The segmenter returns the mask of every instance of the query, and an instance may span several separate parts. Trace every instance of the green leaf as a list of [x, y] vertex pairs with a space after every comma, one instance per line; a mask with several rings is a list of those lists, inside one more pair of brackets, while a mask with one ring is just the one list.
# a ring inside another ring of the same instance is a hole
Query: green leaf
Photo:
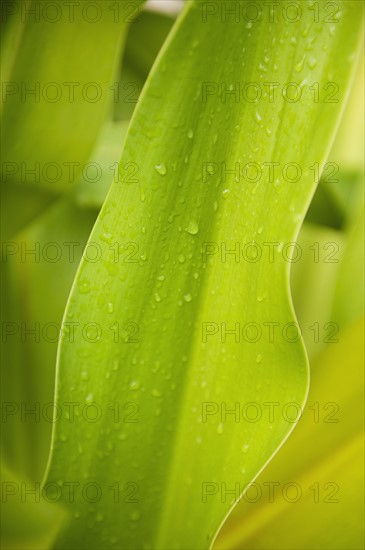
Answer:
[[[35, 485], [29, 479], [25, 480], [9, 470], [2, 460], [1, 471], [2, 497], [1, 516], [2, 546], [8, 550], [38, 550], [42, 548], [50, 548], [57, 533], [66, 515], [61, 508], [53, 503], [48, 503], [43, 499], [36, 497], [34, 493], [26, 495], [26, 490], [34, 491]], [[40, 496], [40, 491], [38, 487], [38, 495]]]
[[74, 191], [74, 199], [80, 206], [99, 209], [102, 205], [110, 188], [113, 179], [113, 175], [118, 171], [118, 163], [122, 146], [127, 132], [129, 121], [114, 122], [108, 121], [105, 125], [101, 134], [94, 152], [89, 162], [92, 171], [85, 170], [77, 186]]
[[363, 318], [340, 334], [339, 342], [331, 345], [317, 359], [313, 365], [310, 391], [306, 408], [296, 429], [288, 441], [256, 481], [262, 496], [255, 502], [247, 502], [256, 498], [257, 492], [252, 488], [249, 499], [241, 501], [223, 528], [215, 544], [215, 549], [238, 548], [263, 549], [332, 549], [363, 548], [363, 503], [364, 499], [363, 456], [364, 450], [362, 434], [363, 418], [359, 411], [363, 410], [364, 402], [362, 389], [364, 381], [363, 365], [364, 324]]
[[[339, 330], [339, 320], [337, 316], [332, 316], [333, 302], [337, 281], [343, 260], [343, 251], [346, 244], [346, 236], [343, 232], [327, 227], [312, 224], [305, 222], [302, 227], [297, 242], [301, 256], [299, 261], [292, 264], [291, 275], [291, 287], [294, 305], [303, 336], [309, 358], [312, 359], [325, 346], [328, 339], [335, 338]], [[349, 300], [347, 294], [345, 300]]]
[[130, 27], [127, 38], [119, 83], [121, 100], [115, 104], [114, 113], [115, 120], [129, 120], [137, 103], [145, 81], [158, 54], [174, 22], [173, 18], [161, 13], [146, 12], [142, 12], [139, 16], [135, 24]]
[[[77, 402], [98, 416], [92, 422], [79, 412], [72, 423], [63, 418], [56, 421], [47, 481], [80, 481], [97, 484], [103, 495], [90, 504], [79, 491], [74, 503], [64, 501], [70, 512], [70, 521], [56, 543], [56, 548], [208, 548], [236, 498], [204, 493], [252, 481], [292, 431], [294, 424], [281, 417], [242, 424], [220, 415], [225, 408], [276, 401], [283, 406], [289, 402], [305, 403], [308, 381], [308, 366], [302, 342], [265, 335], [255, 341], [256, 330], [245, 332], [248, 323], [256, 323], [264, 335], [265, 323], [279, 323], [280, 329], [295, 321], [289, 290], [289, 264], [282, 255], [284, 245], [295, 239], [316, 185], [310, 168], [315, 161], [322, 167], [341, 112], [358, 45], [361, 25], [361, 6], [356, 2], [342, 2], [336, 25], [315, 24], [309, 9], [296, 24], [282, 19], [273, 25], [267, 17], [245, 29], [229, 17], [224, 23], [219, 10], [204, 21], [205, 4], [190, 2], [167, 40], [152, 71], [128, 131], [120, 166], [120, 175], [113, 184], [89, 241], [99, 245], [102, 253], [99, 263], [82, 262], [72, 290], [64, 320], [76, 319], [82, 327], [96, 323], [86, 338], [79, 330], [73, 342], [64, 334], [58, 354], [57, 402]], [[300, 103], [289, 102], [284, 94], [277, 94], [274, 106], [268, 94], [257, 104], [236, 100], [235, 93], [222, 98], [222, 82], [230, 92], [238, 81], [291, 83], [298, 78], [306, 90]], [[222, 162], [229, 171], [255, 161], [263, 168], [265, 162], [296, 163], [302, 168], [302, 178], [293, 185], [282, 177], [258, 183], [230, 174], [221, 178]], [[274, 244], [274, 262], [266, 252], [259, 261], [237, 261], [229, 255], [221, 262], [222, 248], [253, 242]], [[337, 81], [342, 91], [341, 103], [315, 103], [309, 87], [313, 82]], [[229, 330], [239, 323], [240, 335], [221, 335], [224, 322]], [[212, 93], [202, 102], [203, 83], [213, 83]], [[208, 402], [211, 414], [204, 417]]]
[[362, 199], [362, 211], [355, 217], [352, 225], [349, 229], [348, 234], [343, 253], [344, 258], [340, 269], [334, 294], [332, 317], [342, 325], [346, 326], [364, 315], [364, 264], [365, 260], [364, 253], [364, 203]]
[[[109, 0], [96, 4], [97, 13], [92, 12], [82, 3], [72, 6], [60, 5], [56, 11], [44, 7], [35, 0], [25, 3], [14, 4], [4, 11], [6, 22], [4, 33], [4, 69], [2, 87], [2, 182], [3, 204], [10, 193], [9, 187], [15, 184], [39, 188], [50, 195], [49, 199], [77, 183], [92, 151], [109, 108], [115, 98], [111, 86], [130, 19], [123, 3]], [[29, 200], [22, 216], [23, 207], [18, 208], [16, 224], [7, 207], [3, 207], [4, 226], [16, 232], [29, 221]], [[33, 217], [43, 209], [48, 200], [36, 192], [32, 207]], [[24, 15], [25, 9], [33, 11], [33, 15]], [[142, 2], [138, 0], [134, 4], [135, 10]]]
[[[2, 398], [4, 415], [1, 433], [3, 455], [19, 477], [26, 475], [29, 480], [40, 481], [45, 469], [50, 445], [53, 408], [46, 405], [53, 401], [57, 347], [63, 314], [71, 285], [96, 216], [95, 212], [75, 206], [69, 198], [58, 201], [12, 241], [3, 243], [2, 254], [2, 279], [3, 283], [2, 310]], [[38, 405], [38, 415], [21, 412], [35, 410]]]

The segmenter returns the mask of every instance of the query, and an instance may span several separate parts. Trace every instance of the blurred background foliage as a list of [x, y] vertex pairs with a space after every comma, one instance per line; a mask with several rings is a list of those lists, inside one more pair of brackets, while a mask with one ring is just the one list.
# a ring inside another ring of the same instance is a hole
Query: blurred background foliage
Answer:
[[[311, 386], [307, 408], [292, 435], [257, 479], [258, 484], [277, 481], [279, 497], [270, 502], [268, 492], [256, 504], [242, 500], [225, 523], [215, 543], [217, 549], [239, 548], [262, 549], [322, 549], [363, 548], [363, 480], [361, 476], [363, 460], [363, 373], [364, 167], [363, 161], [364, 141], [364, 59], [359, 64], [350, 99], [328, 161], [338, 165], [339, 171], [330, 183], [325, 176], [321, 179], [298, 238], [304, 256], [292, 265], [291, 279], [293, 301], [311, 362]], [[118, 162], [129, 122], [148, 74], [174, 22], [173, 15], [143, 10], [124, 38], [120, 33], [111, 40], [108, 32], [97, 29], [98, 39], [76, 29], [70, 40], [73, 53], [75, 41], [95, 55], [94, 44], [101, 53], [104, 70], [98, 77], [107, 85], [116, 81], [130, 100], [101, 104], [97, 118], [92, 110], [95, 123], [86, 141], [82, 119], [91, 115], [82, 109], [78, 134], [72, 121], [76, 112], [69, 112], [70, 122], [56, 140], [61, 144], [68, 140], [72, 126], [72, 157], [99, 163], [103, 170], [101, 179], [93, 184], [78, 173], [74, 187], [62, 180], [56, 189], [41, 182], [37, 185], [15, 180], [3, 189], [3, 238], [21, 249], [40, 250], [49, 243], [77, 243], [72, 262], [65, 253], [54, 263], [28, 255], [25, 263], [17, 252], [2, 260], [2, 322], [31, 326], [55, 323], [60, 327], [67, 299], [84, 247], [112, 181], [114, 164]], [[2, 397], [4, 401], [25, 402], [30, 410], [36, 401], [47, 403], [53, 401], [57, 342], [35, 341], [30, 337], [20, 347], [15, 339], [10, 338], [2, 345]], [[42, 479], [48, 458], [52, 424], [46, 421], [21, 423], [11, 419], [2, 426], [2, 480], [37, 482]], [[10, 505], [2, 508], [2, 528], [4, 548], [49, 548], [63, 517], [62, 510], [56, 505], [30, 503]], [[324, 484], [335, 481], [339, 486], [338, 503], [325, 502], [321, 492], [319, 502], [314, 502], [312, 485], [316, 482], [325, 493]], [[298, 482], [304, 490], [302, 499], [294, 504], [281, 498], [281, 487], [292, 481]], [[339, 407], [337, 423], [323, 422], [327, 412], [320, 408], [316, 413], [315, 404], [336, 403]], [[330, 322], [338, 324], [337, 343], [325, 342], [325, 325]], [[21, 146], [21, 128], [12, 127], [11, 106], [3, 124], [16, 136], [17, 146]], [[3, 36], [4, 48], [13, 41], [21, 30], [9, 26]], [[58, 56], [58, 48], [64, 48], [64, 38], [53, 36], [51, 56]], [[336, 262], [325, 262], [332, 250], [327, 243], [335, 243]], [[314, 337], [313, 323], [320, 324], [319, 342]], [[105, 60], [119, 58], [118, 63], [105, 68]], [[56, 147], [44, 140], [35, 147]], [[26, 44], [22, 55], [34, 55]], [[60, 116], [65, 117], [65, 106], [60, 104]], [[80, 64], [77, 58], [73, 65], [78, 72]], [[60, 148], [60, 159], [69, 158]], [[106, 46], [101, 46], [100, 36], [104, 36]], [[97, 79], [84, 74], [85, 81]], [[28, 65], [23, 58], [18, 65]], [[59, 75], [66, 68], [58, 66]], [[319, 262], [313, 261], [317, 250]], [[6, 68], [13, 60], [5, 60]]]

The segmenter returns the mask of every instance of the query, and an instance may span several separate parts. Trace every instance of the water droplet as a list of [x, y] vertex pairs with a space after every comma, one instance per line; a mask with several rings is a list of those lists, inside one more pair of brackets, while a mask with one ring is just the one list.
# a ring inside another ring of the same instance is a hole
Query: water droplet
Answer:
[[230, 192], [230, 190], [228, 189], [224, 189], [226, 190], [223, 190], [222, 194], [223, 198], [227, 198]]
[[140, 387], [140, 382], [136, 380], [134, 380], [130, 382], [129, 386], [131, 390], [138, 390]]
[[161, 366], [161, 365], [160, 361], [156, 361], [155, 360], [154, 365], [152, 368], [152, 372], [155, 373], [159, 371]]
[[81, 380], [86, 381], [89, 379], [88, 373], [84, 371], [82, 371], [81, 374]]
[[218, 209], [218, 202], [216, 201], [214, 201], [213, 206], [214, 211], [217, 211]]
[[85, 401], [88, 402], [92, 402], [94, 399], [93, 393], [89, 393], [85, 398]]
[[261, 363], [262, 359], [262, 355], [260, 354], [259, 353], [256, 357], [256, 362], [257, 364]]
[[217, 432], [218, 434], [222, 434], [224, 430], [224, 426], [223, 423], [219, 423], [217, 427]]
[[82, 294], [86, 294], [90, 292], [90, 284], [88, 280], [84, 279], [85, 280], [80, 280], [79, 285], [79, 292]]
[[166, 165], [163, 163], [160, 164], [155, 166], [156, 171], [161, 175], [163, 176], [166, 175], [167, 171]]
[[154, 388], [151, 393], [154, 397], [158, 398], [162, 396], [162, 392], [158, 389]]
[[104, 517], [102, 513], [100, 512], [99, 512], [96, 514], [96, 518], [95, 518], [97, 522], [102, 522], [104, 519]]
[[107, 232], [103, 232], [100, 236], [101, 240], [109, 244], [111, 244], [112, 240], [113, 237], [111, 233]]
[[249, 449], [249, 445], [247, 444], [246, 444], [242, 446], [242, 451], [245, 455], [247, 453]]
[[159, 275], [157, 278], [157, 280], [162, 281], [166, 280], [165, 279], [165, 277], [162, 273], [162, 275]]
[[160, 295], [156, 292], [154, 295], [154, 297], [156, 302], [160, 302], [161, 300], [161, 299]]
[[257, 123], [261, 122], [262, 118], [259, 112], [257, 111], [255, 111], [255, 113], [254, 117]]
[[190, 129], [188, 133], [188, 137], [189, 139], [193, 139], [194, 135], [194, 133], [192, 129]]
[[295, 68], [296, 72], [301, 72], [303, 69], [305, 58], [305, 54], [300, 61], [295, 65]]
[[114, 360], [112, 369], [113, 371], [117, 371], [119, 368], [119, 362], [116, 358], [116, 360]]
[[197, 222], [192, 220], [191, 220], [188, 225], [185, 229], [186, 232], [192, 235], [196, 235], [199, 231], [199, 227]]
[[113, 313], [114, 311], [114, 307], [113, 303], [109, 302], [107, 305], [107, 310], [109, 313]]
[[130, 518], [133, 521], [138, 521], [140, 518], [140, 513], [137, 511], [135, 511], [131, 513]]
[[190, 302], [192, 301], [192, 297], [190, 293], [184, 295], [184, 299], [186, 302]]
[[184, 255], [182, 254], [181, 253], [178, 257], [178, 259], [180, 263], [184, 263], [186, 259]]
[[314, 69], [315, 68], [317, 64], [317, 60], [314, 57], [310, 57], [308, 60], [308, 65], [310, 69]]

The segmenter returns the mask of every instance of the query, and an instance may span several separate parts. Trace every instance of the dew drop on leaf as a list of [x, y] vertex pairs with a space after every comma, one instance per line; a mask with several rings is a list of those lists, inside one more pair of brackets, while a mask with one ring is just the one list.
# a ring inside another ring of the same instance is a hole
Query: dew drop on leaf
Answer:
[[161, 175], [163, 176], [166, 175], [167, 171], [166, 165], [163, 163], [160, 164], [155, 166], [156, 171]]
[[188, 225], [185, 229], [186, 232], [192, 235], [196, 235], [199, 231], [199, 227], [196, 221], [190, 221]]
[[130, 518], [133, 521], [138, 521], [140, 518], [140, 513], [137, 511], [135, 511], [131, 513]]
[[86, 294], [90, 292], [90, 283], [89, 281], [84, 279], [85, 280], [80, 280], [78, 287], [79, 287], [79, 292], [82, 294]]
[[107, 232], [103, 232], [100, 236], [100, 239], [105, 242], [109, 244], [113, 243], [112, 242], [113, 237], [111, 233]]
[[217, 427], [217, 432], [218, 434], [222, 434], [224, 430], [224, 426], [223, 423], [219, 423]]
[[303, 56], [301, 60], [295, 65], [295, 68], [296, 72], [301, 72], [303, 69], [305, 58], [305, 56]]
[[257, 111], [255, 111], [254, 120], [258, 123], [260, 123], [262, 119], [262, 118], [259, 112]]

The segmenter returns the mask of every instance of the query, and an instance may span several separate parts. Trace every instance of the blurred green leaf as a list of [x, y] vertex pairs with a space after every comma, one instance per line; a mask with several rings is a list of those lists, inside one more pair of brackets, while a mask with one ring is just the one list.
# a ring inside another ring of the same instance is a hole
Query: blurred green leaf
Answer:
[[99, 210], [105, 199], [109, 190], [114, 176], [118, 171], [120, 153], [128, 129], [129, 121], [114, 122], [108, 121], [105, 125], [94, 152], [89, 161], [90, 170], [85, 170], [82, 177], [74, 191], [74, 196], [76, 203], [83, 207], [88, 207], [95, 208]]
[[343, 261], [340, 268], [336, 285], [332, 307], [332, 317], [338, 321], [341, 325], [346, 326], [364, 315], [364, 267], [365, 263], [364, 250], [364, 210], [356, 217], [352, 226], [349, 230], [343, 254]]
[[[7, 468], [2, 460], [1, 473], [1, 489], [2, 505], [0, 510], [2, 547], [7, 550], [37, 550], [45, 548], [50, 548], [65, 516], [61, 508], [54, 503], [48, 503], [43, 499], [39, 498], [41, 493], [40, 488], [36, 489], [34, 483], [16, 475]], [[26, 490], [34, 492], [26, 494]]]
[[300, 260], [291, 265], [291, 288], [294, 306], [302, 332], [308, 355], [311, 360], [325, 346], [327, 341], [336, 337], [339, 330], [338, 317], [332, 317], [333, 300], [341, 263], [343, 259], [344, 249], [346, 242], [346, 236], [343, 232], [327, 227], [306, 222], [302, 227], [297, 241], [301, 255]]
[[140, 94], [154, 62], [171, 29], [174, 22], [173, 18], [162, 13], [146, 12], [141, 12], [138, 17], [136, 24], [130, 27], [127, 38], [119, 82], [119, 94], [122, 100], [115, 103], [114, 116], [116, 120], [129, 120], [138, 102]]
[[[116, 65], [129, 23], [121, 0], [114, 1], [108, 0], [95, 5], [98, 11], [95, 22], [89, 20], [96, 15], [90, 15], [81, 3], [71, 10], [65, 5], [60, 7], [60, 18], [54, 22], [51, 18], [56, 16], [49, 10], [39, 16], [24, 16], [24, 8], [35, 12], [43, 10], [40, 2], [33, 1], [13, 3], [5, 25], [3, 42], [4, 68], [2, 75], [2, 186], [3, 204], [7, 202], [10, 186], [15, 184], [39, 188], [53, 196], [68, 189], [79, 180], [82, 171], [93, 149], [110, 106], [115, 99], [111, 83], [116, 74]], [[49, 200], [35, 191], [33, 202], [23, 207], [19, 206], [15, 221], [7, 206], [2, 208], [3, 227], [14, 232], [20, 230], [29, 220], [29, 208], [36, 216]], [[133, 6], [138, 7], [143, 0], [136, 0]]]
[[364, 375], [363, 371], [364, 323], [362, 318], [340, 334], [339, 342], [328, 346], [312, 366], [311, 387], [306, 408], [293, 434], [256, 481], [262, 492], [257, 502], [247, 502], [255, 499], [257, 492], [252, 490], [249, 499], [240, 502], [232, 516], [228, 519], [216, 541], [214, 549], [276, 549], [280, 550], [325, 549], [360, 549], [364, 547], [363, 525], [364, 509], [364, 444], [362, 435], [364, 424], [364, 397], [363, 393]]
[[[6, 414], [1, 433], [3, 454], [18, 476], [25, 475], [31, 480], [41, 480], [45, 469], [50, 445], [53, 408], [44, 409], [45, 404], [53, 402], [57, 345], [67, 298], [84, 248], [96, 217], [96, 211], [82, 209], [72, 204], [69, 198], [57, 202], [50, 208], [13, 241], [3, 242], [2, 268], [3, 272], [2, 329], [2, 403], [15, 403], [17, 410], [12, 414]], [[22, 410], [34, 411], [38, 405], [38, 415], [30, 413], [24, 416], [26, 420], [22, 421]]]

